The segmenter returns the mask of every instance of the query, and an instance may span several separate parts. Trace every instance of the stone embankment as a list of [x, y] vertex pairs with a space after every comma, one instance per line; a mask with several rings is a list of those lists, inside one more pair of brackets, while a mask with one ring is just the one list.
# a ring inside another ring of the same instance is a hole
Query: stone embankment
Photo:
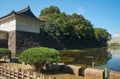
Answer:
[[107, 69], [99, 69], [91, 68], [87, 68], [83, 71], [82, 67], [80, 66], [66, 65], [54, 65], [56, 64], [50, 66], [50, 68], [51, 72], [53, 69], [56, 73], [56, 71], [59, 72], [59, 71], [62, 72], [73, 74], [79, 76], [83, 76], [84, 74], [84, 78], [87, 79], [120, 79], [120, 72], [116, 72], [110, 71], [112, 72], [108, 73]]

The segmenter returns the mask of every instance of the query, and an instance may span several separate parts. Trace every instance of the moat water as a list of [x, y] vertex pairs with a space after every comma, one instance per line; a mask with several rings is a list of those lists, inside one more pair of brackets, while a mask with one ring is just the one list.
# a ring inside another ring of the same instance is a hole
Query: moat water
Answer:
[[100, 49], [96, 48], [98, 49], [93, 49], [79, 50], [81, 51], [77, 50], [71, 51], [70, 50], [66, 51], [60, 51], [62, 56], [62, 62], [64, 62], [66, 64], [71, 64], [83, 66], [88, 67], [92, 67], [94, 62], [94, 66], [97, 68], [105, 69], [106, 68], [111, 71], [111, 70], [114, 71], [120, 72], [120, 48], [115, 49], [103, 48], [98, 48]]
[[99, 68], [103, 68], [106, 67], [110, 70], [120, 72], [120, 48], [118, 49], [110, 49], [107, 51], [111, 54], [111, 58], [104, 64], [97, 67]]

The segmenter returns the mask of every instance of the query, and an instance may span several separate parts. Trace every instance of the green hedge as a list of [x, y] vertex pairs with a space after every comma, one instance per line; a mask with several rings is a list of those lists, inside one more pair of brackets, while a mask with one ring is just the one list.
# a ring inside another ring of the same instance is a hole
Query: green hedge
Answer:
[[34, 47], [36, 48], [31, 48], [24, 51], [22, 51], [24, 52], [20, 54], [19, 58], [22, 62], [23, 61], [27, 63], [31, 63], [44, 62], [58, 62], [60, 59], [60, 53], [56, 50], [52, 48], [42, 47]]
[[10, 55], [11, 53], [12, 52], [8, 49], [4, 48], [0, 48], [0, 57], [7, 55]]

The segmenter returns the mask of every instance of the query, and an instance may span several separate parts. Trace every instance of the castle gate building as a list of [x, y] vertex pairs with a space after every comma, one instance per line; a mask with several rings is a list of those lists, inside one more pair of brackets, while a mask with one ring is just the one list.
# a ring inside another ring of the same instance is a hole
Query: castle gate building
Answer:
[[7, 15], [6, 15], [2, 17], [0, 17], [0, 48], [7, 48], [11, 50], [12, 54], [12, 56], [16, 56], [16, 54], [28, 48], [39, 46], [39, 41], [40, 25], [41, 21], [32, 13], [29, 6], [28, 7], [22, 10], [18, 11], [17, 12], [13, 11]]

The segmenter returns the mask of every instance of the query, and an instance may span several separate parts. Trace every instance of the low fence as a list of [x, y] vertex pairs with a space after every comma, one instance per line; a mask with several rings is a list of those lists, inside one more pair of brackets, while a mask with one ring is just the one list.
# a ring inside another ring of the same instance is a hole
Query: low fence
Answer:
[[[51, 77], [50, 75], [46, 77], [46, 76], [41, 74], [37, 74], [33, 72], [28, 71], [24, 71], [20, 69], [17, 69], [9, 67], [2, 65], [0, 65], [0, 76], [2, 76], [8, 79], [57, 79], [55, 77]], [[107, 70], [103, 70], [91, 68], [87, 68], [86, 70], [85, 68], [84, 74], [84, 78], [87, 79], [120, 79], [120, 72], [113, 72], [111, 71], [108, 78], [108, 76], [105, 76], [105, 71]], [[79, 69], [78, 67], [77, 74], [73, 74], [75, 75], [78, 75], [78, 70], [82, 68], [80, 67]]]
[[10, 68], [11, 67], [3, 66], [1, 64], [0, 69], [0, 75], [7, 78], [12, 79], [38, 79], [35, 73], [31, 73], [28, 71], [24, 71], [20, 69]]
[[45, 77], [44, 75], [40, 74], [38, 75], [40, 76], [36, 75], [36, 73], [28, 71], [24, 71], [20, 69], [11, 68], [6, 66], [0, 65], [0, 76], [2, 76], [8, 79], [52, 79], [54, 79], [49, 76], [46, 78]]

